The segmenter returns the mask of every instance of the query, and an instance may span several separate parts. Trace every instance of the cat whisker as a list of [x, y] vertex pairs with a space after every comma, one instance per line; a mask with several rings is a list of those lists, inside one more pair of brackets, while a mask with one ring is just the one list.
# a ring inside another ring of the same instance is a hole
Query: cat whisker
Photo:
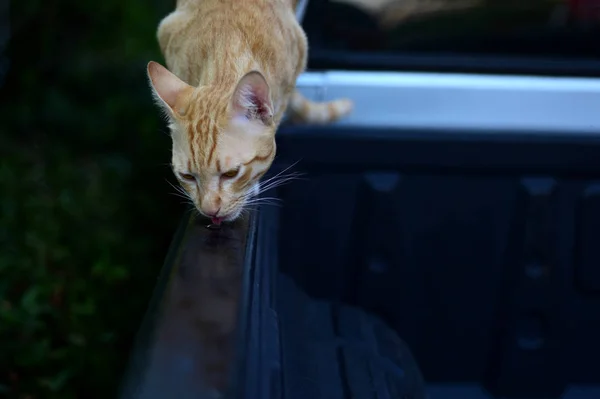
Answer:
[[267, 197], [265, 198], [257, 198], [249, 200], [245, 202], [245, 205], [249, 205], [267, 203], [280, 204], [281, 200], [277, 198]]
[[242, 211], [241, 209], [242, 214], [249, 214], [252, 210], [252, 212], [256, 212], [260, 206], [274, 206], [281, 207], [280, 200], [279, 198], [269, 197], [263, 197], [259, 198], [253, 198], [249, 200], [241, 198], [233, 205], [235, 206], [242, 205]]
[[295, 163], [289, 166], [272, 176], [267, 179], [263, 180], [263, 183], [267, 183], [273, 180], [287, 176], [298, 176], [306, 174], [302, 172], [292, 171], [288, 171], [299, 162], [295, 162]]
[[277, 197], [258, 197], [253, 199], [260, 200], [270, 200], [281, 201], [283, 200]]
[[159, 129], [160, 132], [168, 136], [171, 136], [171, 131], [170, 133], [169, 129], [165, 130], [161, 128], [162, 129]]
[[282, 207], [282, 205], [277, 203], [257, 203], [253, 204], [245, 205], [245, 207], [253, 208], [257, 210], [259, 207], [264, 206], [272, 206], [280, 208]]
[[281, 176], [276, 179], [263, 182], [259, 182], [259, 188], [263, 188], [272, 184], [276, 182], [288, 179], [293, 179], [300, 178], [301, 175], [291, 174], [287, 175]]
[[189, 196], [185, 193], [178, 190], [176, 192], [172, 193], [171, 194], [184, 198], [191, 200]]
[[252, 200], [248, 201], [244, 204], [245, 207], [250, 206], [259, 206], [263, 205], [276, 206], [280, 207], [281, 205], [282, 207], [281, 200], [277, 198], [257, 198]]
[[165, 179], [165, 182], [166, 180], [168, 184], [176, 190], [179, 191], [184, 190], [179, 186], [177, 186], [173, 184], [169, 181]]
[[[285, 176], [285, 172], [286, 172], [299, 163], [300, 160], [298, 160], [284, 169], [278, 172], [278, 173], [271, 177], [267, 179], [262, 183], [265, 184], [280, 177], [281, 177]], [[295, 174], [300, 172], [293, 172], [290, 174]]]
[[291, 172], [291, 173], [280, 175], [276, 177], [273, 177], [264, 181], [259, 182], [259, 186], [265, 186], [274, 182], [279, 181], [285, 179], [293, 178], [294, 179], [300, 179], [305, 174], [298, 172]]
[[176, 192], [171, 194], [178, 197], [182, 198], [186, 200], [185, 203], [189, 204], [195, 207], [193, 201], [187, 192], [182, 188], [174, 185], [170, 182], [166, 180], [169, 185], [171, 185]]
[[189, 201], [191, 201], [189, 197], [189, 196], [182, 194], [184, 193], [176, 192], [170, 192], [169, 194], [173, 195], [177, 197], [185, 199]]
[[176, 197], [186, 200], [186, 201], [191, 203], [191, 202], [188, 197], [185, 196], [177, 193], [171, 193], [173, 192], [169, 193], [170, 194]]
[[299, 177], [295, 176], [288, 176], [274, 181], [272, 181], [259, 187], [259, 192], [265, 192], [269, 190], [280, 186], [289, 182], [293, 180], [299, 180]]

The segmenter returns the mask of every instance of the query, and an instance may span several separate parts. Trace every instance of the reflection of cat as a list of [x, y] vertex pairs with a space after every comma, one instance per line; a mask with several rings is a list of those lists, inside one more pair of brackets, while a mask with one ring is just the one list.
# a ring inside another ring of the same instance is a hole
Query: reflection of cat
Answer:
[[380, 21], [381, 26], [385, 28], [391, 28], [410, 18], [425, 16], [432, 14], [444, 12], [469, 9], [480, 5], [481, 0], [404, 0], [404, 1], [392, 3], [382, 11]]
[[163, 19], [158, 28], [158, 40], [169, 70], [154, 61], [148, 64], [148, 74], [158, 102], [169, 118], [173, 143], [172, 164], [175, 174], [199, 211], [217, 223], [236, 219], [252, 197], [258, 193], [258, 180], [269, 168], [274, 158], [276, 149], [274, 135], [288, 106], [293, 119], [306, 122], [321, 123], [329, 122], [351, 112], [352, 102], [342, 99], [324, 103], [312, 103], [295, 91], [296, 79], [306, 66], [307, 41], [304, 32], [296, 20], [293, 0], [178, 0], [176, 10]]
[[217, 231], [210, 231], [198, 220], [190, 225], [186, 233], [187, 238], [169, 279], [169, 289], [161, 303], [160, 316], [146, 379], [145, 389], [151, 393], [158, 383], [167, 386], [173, 398], [197, 398], [199, 393], [208, 394], [215, 398], [220, 397], [227, 390], [234, 360], [238, 313], [242, 286], [242, 268], [247, 228], [247, 218], [240, 218], [231, 224], [227, 224]]
[[351, 4], [368, 12], [376, 16], [380, 25], [384, 28], [391, 28], [410, 18], [415, 17], [442, 12], [466, 9], [480, 5], [483, 0], [330, 0], [333, 2]]

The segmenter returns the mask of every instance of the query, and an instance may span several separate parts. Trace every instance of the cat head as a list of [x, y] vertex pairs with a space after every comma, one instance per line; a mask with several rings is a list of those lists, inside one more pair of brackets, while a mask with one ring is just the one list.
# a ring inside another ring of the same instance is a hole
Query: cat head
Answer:
[[259, 190], [258, 181], [269, 168], [274, 158], [276, 150], [274, 135], [276, 126], [273, 120], [273, 106], [268, 85], [263, 75], [257, 71], [250, 72], [241, 78], [234, 87], [207, 86], [191, 87], [158, 63], [151, 61], [148, 65], [148, 76], [157, 101], [169, 119], [172, 141], [172, 165], [174, 173], [200, 213], [210, 218], [217, 224], [222, 220], [229, 221], [236, 219]]

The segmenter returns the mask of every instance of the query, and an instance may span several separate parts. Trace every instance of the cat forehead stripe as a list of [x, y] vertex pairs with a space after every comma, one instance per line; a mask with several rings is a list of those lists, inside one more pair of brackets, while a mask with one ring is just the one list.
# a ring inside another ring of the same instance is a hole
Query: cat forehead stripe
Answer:
[[259, 155], [257, 155], [249, 161], [248, 161], [242, 164], [245, 166], [246, 166], [256, 161], [264, 161], [270, 158], [274, 150], [274, 147], [272, 146], [268, 154], [263, 156]]

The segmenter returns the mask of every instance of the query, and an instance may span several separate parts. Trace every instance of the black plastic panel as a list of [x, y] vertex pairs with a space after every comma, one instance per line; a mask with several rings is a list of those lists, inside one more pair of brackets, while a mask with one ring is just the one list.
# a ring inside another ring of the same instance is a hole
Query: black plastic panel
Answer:
[[[279, 211], [279, 267], [282, 274], [313, 300], [356, 307], [385, 320], [410, 347], [428, 384], [431, 399], [538, 398], [597, 399], [600, 395], [600, 267], [600, 248], [595, 245], [600, 236], [600, 139], [593, 137], [476, 133], [375, 131], [284, 127], [278, 134], [279, 156], [274, 171], [299, 161], [293, 170], [306, 173], [305, 178], [277, 189], [283, 204]], [[314, 329], [320, 336], [306, 335], [305, 340], [319, 339], [329, 327], [315, 319]], [[302, 324], [302, 314], [285, 313], [289, 326], [296, 316]]]
[[279, 273], [279, 209], [271, 207], [261, 209], [252, 255], [247, 255], [245, 292], [243, 299], [244, 319], [240, 327], [240, 356], [237, 368], [234, 398], [289, 399], [321, 398], [327, 399], [368, 398], [397, 399], [425, 399], [425, 390], [421, 374], [407, 346], [394, 331], [375, 315], [337, 300], [333, 301], [312, 296], [302, 289], [300, 282]]

